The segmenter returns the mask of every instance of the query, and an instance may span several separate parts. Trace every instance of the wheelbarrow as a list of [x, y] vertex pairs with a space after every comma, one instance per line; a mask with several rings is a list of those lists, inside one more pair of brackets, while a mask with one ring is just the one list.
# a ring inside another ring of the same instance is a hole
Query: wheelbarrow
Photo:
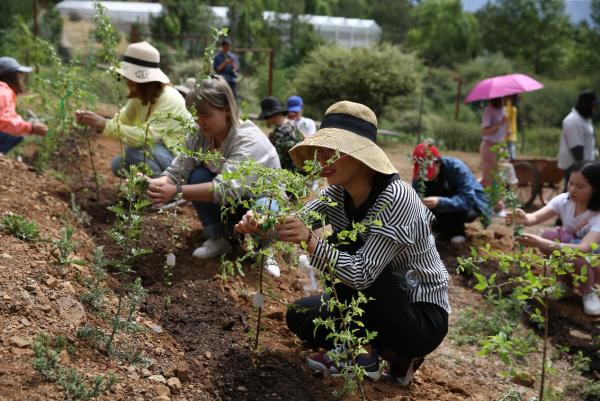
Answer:
[[556, 159], [550, 158], [530, 158], [526, 159], [515, 159], [512, 162], [518, 181], [516, 193], [519, 200], [524, 208], [530, 207], [538, 196], [542, 206], [546, 205], [553, 197], [563, 192], [563, 187], [562, 183], [564, 176], [564, 172], [558, 168]]

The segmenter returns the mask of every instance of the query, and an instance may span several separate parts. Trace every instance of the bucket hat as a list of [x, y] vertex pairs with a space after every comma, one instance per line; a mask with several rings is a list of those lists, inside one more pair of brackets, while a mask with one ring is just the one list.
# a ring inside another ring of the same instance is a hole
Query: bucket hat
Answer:
[[412, 158], [414, 162], [413, 171], [413, 180], [417, 179], [419, 174], [419, 166], [422, 162], [426, 164], [426, 176], [427, 180], [433, 180], [435, 173], [435, 169], [434, 162], [442, 157], [437, 148], [434, 145], [425, 143], [419, 143], [415, 148], [412, 154]]
[[130, 44], [127, 48], [120, 66], [116, 71], [126, 78], [136, 83], [159, 82], [167, 84], [171, 81], [169, 79], [160, 68], [160, 55], [157, 49], [146, 42], [141, 42]]
[[290, 96], [287, 101], [287, 105], [289, 113], [290, 112], [299, 112], [302, 110], [303, 106], [303, 101], [301, 97], [299, 96]]
[[186, 96], [192, 91], [193, 91], [196, 85], [196, 79], [192, 77], [191, 78], [187, 78], [184, 83], [180, 85], [176, 85], [175, 88]]
[[267, 119], [272, 116], [278, 114], [287, 114], [288, 110], [284, 108], [277, 97], [272, 96], [266, 97], [262, 99], [260, 103], [261, 111], [258, 118], [261, 119]]
[[32, 69], [31, 67], [23, 66], [18, 63], [17, 60], [11, 57], [3, 56], [5, 57], [0, 57], [0, 75], [3, 75], [15, 72], [31, 73]]
[[290, 149], [290, 156], [297, 167], [302, 168], [305, 160], [313, 159], [315, 147], [331, 149], [350, 156], [366, 165], [375, 171], [385, 174], [392, 174], [398, 172], [383, 150], [376, 144], [377, 124], [377, 119], [373, 111], [363, 104], [347, 101], [342, 101], [334, 104], [328, 108], [316, 133]]

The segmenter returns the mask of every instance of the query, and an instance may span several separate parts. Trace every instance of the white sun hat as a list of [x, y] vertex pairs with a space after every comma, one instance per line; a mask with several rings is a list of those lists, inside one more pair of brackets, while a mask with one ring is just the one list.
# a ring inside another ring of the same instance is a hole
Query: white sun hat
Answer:
[[159, 51], [148, 43], [146, 41], [130, 44], [127, 48], [120, 66], [116, 71], [126, 78], [136, 83], [159, 82], [167, 84], [171, 81], [169, 79], [160, 68], [160, 55]]

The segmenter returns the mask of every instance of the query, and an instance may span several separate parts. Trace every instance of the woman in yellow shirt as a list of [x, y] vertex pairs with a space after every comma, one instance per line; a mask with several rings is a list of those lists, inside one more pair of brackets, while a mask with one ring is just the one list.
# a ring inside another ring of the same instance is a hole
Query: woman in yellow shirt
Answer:
[[154, 177], [158, 176], [173, 162], [176, 146], [184, 141], [184, 121], [191, 120], [191, 114], [187, 111], [184, 99], [178, 91], [169, 85], [169, 79], [159, 68], [160, 55], [159, 51], [146, 42], [129, 44], [118, 72], [126, 79], [129, 91], [128, 102], [113, 118], [108, 120], [92, 111], [81, 110], [77, 112], [77, 123], [89, 126], [106, 135], [118, 138], [126, 145], [124, 155], [118, 155], [113, 159], [111, 168], [115, 175], [122, 175], [121, 169], [127, 169], [132, 165], [145, 161], [151, 169]]
[[507, 129], [506, 140], [507, 148], [509, 155], [509, 159], [512, 161], [516, 159], [517, 126], [517, 109], [515, 105], [517, 100], [517, 95], [512, 95], [504, 98], [505, 104], [504, 108], [505, 114], [507, 118]]

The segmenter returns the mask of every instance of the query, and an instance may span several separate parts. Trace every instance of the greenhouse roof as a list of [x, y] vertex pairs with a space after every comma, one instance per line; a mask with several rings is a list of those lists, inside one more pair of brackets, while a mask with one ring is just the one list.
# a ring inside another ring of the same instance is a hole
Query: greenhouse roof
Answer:
[[[100, 1], [101, 5], [105, 7], [107, 11], [122, 12], [137, 12], [146, 14], [149, 13], [155, 15], [159, 15], [163, 12], [163, 8], [162, 4], [158, 3], [135, 2], [115, 1]], [[63, 1], [57, 4], [57, 9], [80, 10], [93, 10], [93, 1], [88, 1], [66, 0], [68, 1]]]

